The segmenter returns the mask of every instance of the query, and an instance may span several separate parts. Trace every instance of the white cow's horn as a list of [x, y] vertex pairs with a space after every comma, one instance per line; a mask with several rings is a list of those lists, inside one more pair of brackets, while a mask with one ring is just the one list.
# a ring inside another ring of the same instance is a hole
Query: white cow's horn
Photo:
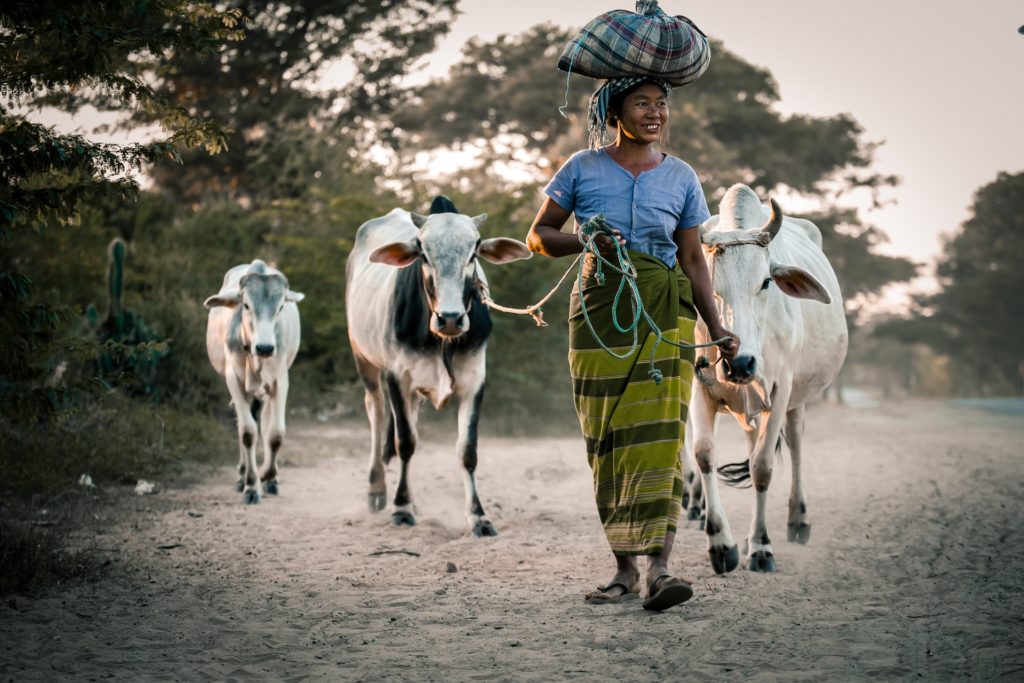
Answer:
[[765, 231], [769, 236], [769, 241], [775, 237], [780, 230], [783, 220], [783, 216], [782, 212], [774, 198], [770, 198], [771, 213], [768, 219], [761, 229]]

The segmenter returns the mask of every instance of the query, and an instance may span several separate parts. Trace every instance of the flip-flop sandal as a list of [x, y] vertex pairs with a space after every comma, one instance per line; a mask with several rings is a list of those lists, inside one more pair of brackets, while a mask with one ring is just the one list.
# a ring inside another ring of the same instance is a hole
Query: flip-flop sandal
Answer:
[[[631, 592], [629, 587], [620, 582], [616, 582], [605, 586], [598, 586], [597, 591], [586, 594], [585, 601], [591, 604], [614, 604], [629, 600], [639, 599], [639, 594], [635, 591]], [[623, 590], [622, 594], [615, 596], [608, 596], [607, 591], [617, 586]]]
[[[643, 609], [655, 611], [661, 611], [689, 600], [694, 593], [689, 583], [669, 575], [661, 575], [650, 585], [649, 596], [642, 604]], [[655, 586], [661, 586], [655, 591]]]

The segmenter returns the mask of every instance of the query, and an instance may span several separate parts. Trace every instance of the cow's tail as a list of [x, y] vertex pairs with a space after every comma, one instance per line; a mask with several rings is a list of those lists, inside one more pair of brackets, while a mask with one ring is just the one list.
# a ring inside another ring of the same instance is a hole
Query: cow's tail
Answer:
[[433, 200], [431, 204], [429, 214], [449, 213], [459, 213], [451, 199], [444, 195], [437, 195]]
[[751, 476], [749, 460], [745, 460], [740, 462], [727, 464], [720, 466], [717, 470], [720, 481], [729, 486], [740, 488], [749, 488], [751, 485]]
[[[749, 459], [740, 462], [727, 464], [720, 466], [717, 470], [720, 481], [729, 486], [740, 488], [749, 488], [752, 484]], [[776, 443], [775, 451], [776, 463], [781, 466], [784, 462], [782, 458], [782, 443], [784, 436], [781, 432]]]

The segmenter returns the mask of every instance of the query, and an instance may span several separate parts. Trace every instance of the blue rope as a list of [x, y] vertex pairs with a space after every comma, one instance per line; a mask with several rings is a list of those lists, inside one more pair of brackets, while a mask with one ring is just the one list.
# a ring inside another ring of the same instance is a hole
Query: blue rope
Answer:
[[[655, 357], [659, 344], [664, 342], [678, 348], [694, 349], [717, 345], [728, 338], [717, 340], [704, 344], [690, 344], [666, 339], [662, 331], [646, 311], [636, 280], [637, 272], [625, 249], [614, 236], [613, 230], [602, 214], [597, 214], [580, 226], [578, 238], [583, 247], [584, 254], [589, 253], [595, 257], [596, 263], [595, 277], [600, 287], [607, 281], [603, 269], [607, 267], [622, 275], [612, 305], [612, 323], [619, 333], [632, 333], [632, 342], [628, 351], [619, 355], [605, 344], [590, 320], [583, 291], [584, 258], [580, 260], [577, 276], [577, 289], [580, 298], [581, 312], [589, 330], [602, 349], [617, 359], [624, 359], [633, 355], [639, 346], [638, 329], [641, 318], [645, 321], [655, 336], [649, 359], [650, 369], [647, 374], [660, 386], [664, 374], [655, 367]], [[633, 320], [627, 325], [620, 324], [618, 310], [621, 298], [628, 286]], [[606, 235], [614, 242], [616, 263], [606, 259], [597, 246], [597, 238], [601, 235]]]

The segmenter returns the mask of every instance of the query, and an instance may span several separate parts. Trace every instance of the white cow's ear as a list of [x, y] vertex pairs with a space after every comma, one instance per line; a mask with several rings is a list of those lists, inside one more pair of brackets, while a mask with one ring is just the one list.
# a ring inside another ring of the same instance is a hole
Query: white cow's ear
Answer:
[[700, 235], [703, 243], [709, 243], [704, 237], [717, 226], [719, 222], [719, 215], [714, 215], [699, 226]]
[[427, 216], [413, 212], [410, 212], [410, 218], [414, 225], [418, 228], [422, 228], [426, 221], [427, 220]]
[[485, 213], [477, 216], [472, 217], [471, 219], [475, 227], [478, 229], [487, 221], [488, 215]]
[[303, 300], [305, 297], [304, 293], [288, 290], [285, 296], [285, 301], [297, 303]]
[[240, 292], [233, 294], [220, 294], [209, 297], [205, 300], [204, 305], [206, 309], [211, 309], [219, 306], [234, 307], [240, 304], [242, 297]]
[[532, 257], [532, 253], [525, 244], [512, 238], [500, 237], [483, 240], [477, 248], [478, 255], [492, 263], [503, 264]]
[[397, 267], [404, 267], [413, 263], [420, 255], [420, 250], [418, 240], [413, 240], [408, 242], [394, 242], [379, 247], [369, 254], [369, 260], [374, 263], [380, 263]]
[[832, 297], [822, 284], [812, 275], [804, 269], [794, 266], [781, 265], [772, 263], [770, 271], [771, 276], [782, 292], [794, 298], [814, 300], [829, 305], [832, 301]]

